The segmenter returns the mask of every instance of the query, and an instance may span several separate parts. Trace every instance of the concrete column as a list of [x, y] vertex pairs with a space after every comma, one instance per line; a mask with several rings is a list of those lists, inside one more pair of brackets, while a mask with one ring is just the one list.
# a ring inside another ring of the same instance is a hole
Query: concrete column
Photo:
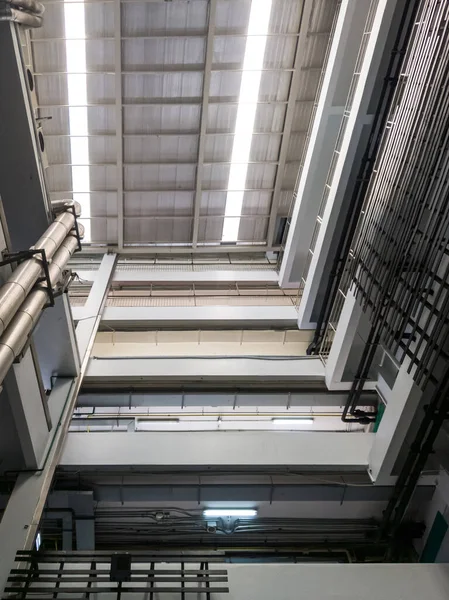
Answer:
[[28, 347], [20, 363], [14, 364], [8, 373], [4, 381], [4, 385], [14, 419], [20, 444], [23, 454], [26, 469], [37, 469], [43, 456], [51, 427], [51, 421], [47, 407], [47, 399], [38, 378], [31, 350]]
[[[352, 291], [348, 291], [340, 317], [339, 322], [325, 368], [325, 381], [329, 390], [346, 390], [351, 388], [362, 352], [371, 327], [368, 316], [364, 311]], [[366, 389], [374, 388], [374, 384], [366, 384]]]
[[411, 424], [416, 415], [422, 396], [422, 390], [415, 384], [411, 375], [407, 373], [408, 365], [406, 361], [400, 368], [393, 386], [390, 391], [384, 384], [382, 390], [382, 395], [387, 403], [384, 413], [375, 437], [369, 458], [369, 473], [371, 477], [377, 484], [381, 485], [389, 481], [392, 471], [400, 452]]
[[320, 202], [337, 138], [365, 24], [370, 2], [357, 0], [343, 0], [336, 25], [310, 139], [302, 173], [298, 186], [296, 200], [280, 273], [280, 283], [282, 287], [298, 285], [305, 265], [318, 212]]

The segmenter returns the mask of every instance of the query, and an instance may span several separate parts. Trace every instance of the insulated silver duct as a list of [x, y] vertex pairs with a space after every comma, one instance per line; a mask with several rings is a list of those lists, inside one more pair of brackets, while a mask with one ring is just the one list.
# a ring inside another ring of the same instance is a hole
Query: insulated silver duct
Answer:
[[[0, 383], [2, 382], [8, 371], [15, 359], [21, 352], [36, 324], [43, 309], [48, 300], [47, 287], [43, 285], [38, 287], [29, 294], [0, 338]], [[55, 253], [49, 269], [50, 280], [53, 287], [57, 284], [68, 261], [78, 246], [78, 241], [75, 234], [71, 233], [66, 238]], [[79, 225], [80, 230], [83, 226]]]
[[44, 7], [41, 3], [34, 0], [9, 0], [5, 1], [0, 1], [0, 21], [10, 21], [22, 24], [27, 27], [37, 28], [42, 26], [43, 20]]
[[[22, 304], [39, 277], [43, 274], [42, 259], [40, 255], [35, 256], [21, 263], [15, 271], [10, 276], [7, 281], [0, 289], [0, 335], [2, 335], [8, 325], [19, 307]], [[54, 222], [50, 226], [32, 249], [38, 249], [45, 250], [47, 260], [51, 259], [75, 224], [75, 218], [72, 212], [62, 212], [56, 217]]]

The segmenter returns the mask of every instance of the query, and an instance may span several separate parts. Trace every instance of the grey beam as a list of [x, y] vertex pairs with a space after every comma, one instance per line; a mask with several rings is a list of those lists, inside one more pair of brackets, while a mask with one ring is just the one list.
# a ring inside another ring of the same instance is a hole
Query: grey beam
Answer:
[[[208, 392], [160, 392], [148, 393], [135, 391], [118, 393], [85, 393], [78, 395], [77, 408], [107, 407], [134, 407], [163, 406], [181, 408], [211, 406], [246, 406], [250, 407], [261, 406], [281, 406], [288, 409], [298, 407], [343, 407], [348, 394], [316, 391], [269, 392], [263, 391], [243, 392], [238, 391]], [[377, 403], [377, 394], [364, 394], [363, 401], [367, 406]]]
[[301, 17], [299, 35], [297, 42], [294, 63], [294, 70], [291, 81], [284, 124], [284, 133], [281, 144], [279, 155], [279, 164], [277, 169], [272, 200], [270, 219], [268, 227], [267, 242], [269, 246], [273, 244], [276, 229], [277, 211], [279, 204], [285, 167], [288, 151], [290, 139], [290, 133], [292, 128], [297, 96], [298, 95], [301, 71], [301, 63], [304, 59], [304, 45], [307, 38], [310, 18], [311, 17], [313, 2], [312, 0], [304, 0]]
[[117, 258], [117, 254], [105, 254], [103, 258], [99, 269], [96, 273], [94, 282], [91, 289], [83, 311], [79, 317], [79, 321], [76, 330], [76, 334], [80, 355], [83, 356], [87, 350], [89, 342], [92, 336], [94, 330], [98, 329], [98, 324], [101, 317], [101, 312], [106, 300]]
[[[175, 481], [169, 484], [146, 484], [142, 483], [105, 484], [100, 481], [94, 481], [94, 502], [102, 502], [123, 504], [130, 503], [169, 503], [175, 506], [181, 502], [207, 503], [274, 502], [387, 502], [391, 496], [394, 488], [390, 486], [376, 486], [367, 484], [356, 486], [312, 484], [282, 484], [276, 483], [268, 484], [180, 484]], [[418, 486], [415, 493], [414, 502], [427, 502], [431, 500], [435, 490], [434, 486]]]
[[124, 230], [124, 219], [123, 221], [124, 207], [123, 174], [123, 120], [122, 97], [122, 67], [121, 44], [121, 0], [114, 0], [114, 14], [115, 30], [114, 43], [115, 65], [115, 110], [116, 132], [116, 141], [117, 151], [116, 155], [117, 169], [117, 210], [118, 214], [117, 233], [117, 241], [119, 249], [123, 248]]
[[198, 150], [198, 155], [195, 192], [194, 201], [194, 214], [192, 238], [192, 245], [195, 249], [198, 241], [199, 217], [201, 204], [205, 146], [206, 134], [208, 117], [209, 97], [209, 93], [211, 78], [214, 43], [213, 45], [215, 26], [215, 18], [216, 14], [217, 0], [210, 0], [209, 5], [209, 15], [204, 72], [203, 81], [203, 92], [200, 122], [200, 128]]
[[[234, 246], [222, 245], [218, 242], [213, 244], [206, 244], [199, 246], [194, 250], [192, 246], [160, 245], [140, 245], [136, 246], [132, 245], [126, 246], [120, 252], [120, 254], [131, 255], [168, 255], [173, 254], [177, 255], [190, 254], [239, 254], [258, 253], [275, 252], [281, 250], [280, 246], [269, 247], [263, 244], [251, 245], [247, 245], [243, 244]], [[83, 250], [79, 256], [96, 254], [104, 254], [105, 251], [115, 252], [119, 252], [118, 246], [110, 246], [105, 243], [104, 247], [83, 245]]]

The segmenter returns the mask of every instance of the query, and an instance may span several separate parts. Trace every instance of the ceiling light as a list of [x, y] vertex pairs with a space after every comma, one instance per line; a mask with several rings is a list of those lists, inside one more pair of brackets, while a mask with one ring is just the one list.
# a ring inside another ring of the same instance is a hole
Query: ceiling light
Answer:
[[154, 430], [159, 425], [171, 425], [179, 423], [179, 419], [175, 418], [165, 418], [161, 419], [155, 418], [141, 418], [137, 419], [136, 418], [135, 427], [136, 430], [147, 431]]
[[81, 204], [82, 217], [81, 221], [85, 227], [84, 241], [88, 243], [91, 239], [91, 228], [89, 154], [87, 101], [87, 75], [85, 19], [85, 5], [83, 1], [76, 2], [65, 0], [64, 5], [65, 41], [69, 123], [72, 188], [73, 199]]
[[271, 8], [272, 0], [252, 0], [243, 65], [240, 92], [237, 109], [236, 124], [229, 175], [222, 235], [222, 241], [233, 242], [237, 241], [240, 224], [252, 139], [265, 51]]
[[313, 425], [314, 421], [314, 418], [307, 418], [273, 418], [272, 421], [274, 425], [285, 426], [295, 427], [299, 427], [307, 425]]
[[257, 516], [257, 509], [207, 509], [203, 511], [203, 516], [207, 518], [220, 517], [253, 517]]

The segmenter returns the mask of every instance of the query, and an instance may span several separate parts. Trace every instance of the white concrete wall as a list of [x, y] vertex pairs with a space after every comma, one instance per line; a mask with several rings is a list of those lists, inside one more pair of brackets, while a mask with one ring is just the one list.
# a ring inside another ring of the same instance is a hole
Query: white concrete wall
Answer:
[[449, 597], [449, 566], [396, 564], [310, 565], [228, 565], [230, 594], [214, 594], [215, 600], [298, 600], [303, 598], [309, 600], [445, 600]]
[[168, 432], [68, 433], [60, 465], [70, 467], [81, 465], [88, 467], [99, 466], [169, 466], [190, 467], [207, 466], [211, 467], [240, 466], [261, 466], [274, 465], [366, 471], [369, 453], [374, 435], [370, 433], [314, 432], [226, 432]]
[[[449, 565], [397, 564], [263, 564], [242, 565], [218, 563], [209, 565], [209, 569], [227, 570], [228, 582], [216, 582], [215, 587], [229, 587], [229, 593], [211, 593], [212, 600], [403, 600], [446, 600], [449, 596]], [[121, 593], [122, 600], [132, 599], [137, 600], [148, 598], [148, 593]], [[155, 594], [156, 600], [179, 600], [180, 592], [174, 593]], [[157, 565], [158, 570], [179, 568], [179, 564]], [[106, 600], [118, 597], [113, 593], [100, 595]], [[186, 564], [186, 570], [199, 568], [198, 564]], [[159, 586], [172, 587], [177, 584], [159, 582]], [[148, 569], [148, 564], [136, 565], [136, 569]], [[198, 587], [198, 582], [186, 585]], [[110, 581], [101, 585], [111, 587]], [[103, 569], [108, 565], [102, 564], [97, 567]], [[132, 587], [132, 584], [125, 583], [123, 587]], [[193, 593], [186, 598], [196, 598]], [[93, 583], [93, 590], [100, 585]], [[57, 564], [48, 567], [57, 568]]]

